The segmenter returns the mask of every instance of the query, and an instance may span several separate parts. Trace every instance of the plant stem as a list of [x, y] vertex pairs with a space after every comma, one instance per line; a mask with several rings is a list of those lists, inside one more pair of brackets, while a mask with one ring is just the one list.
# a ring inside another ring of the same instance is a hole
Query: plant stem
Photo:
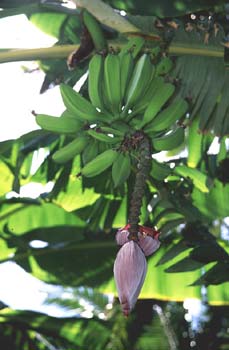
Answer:
[[132, 194], [130, 210], [129, 219], [130, 228], [129, 231], [130, 233], [128, 238], [137, 241], [138, 239], [138, 228], [140, 213], [141, 212], [142, 200], [144, 195], [146, 184], [150, 169], [151, 160], [150, 143], [147, 137], [143, 134], [141, 134], [141, 139], [139, 145], [139, 159], [138, 168], [135, 181], [134, 189]]
[[170, 350], [178, 350], [178, 341], [175, 333], [172, 327], [168, 318], [163, 311], [163, 310], [159, 305], [155, 304], [153, 307], [153, 310], [155, 310], [159, 317], [160, 321], [162, 325], [170, 347]]
[[[46, 48], [26, 49], [0, 49], [0, 63], [20, 61], [30, 61], [46, 59], [56, 59], [60, 58], [67, 59], [68, 56], [79, 48], [79, 45], [58, 45]], [[187, 48], [185, 44], [182, 47], [181, 43], [179, 46], [175, 45], [171, 45], [168, 49], [168, 54], [172, 56], [187, 55], [195, 55], [197, 56], [223, 58], [224, 56], [224, 49], [219, 46], [217, 49], [210, 49], [207, 47], [193, 47]], [[111, 41], [107, 44], [115, 48], [120, 48], [125, 44], [122, 42], [115, 42]]]
[[168, 53], [171, 55], [194, 55], [199, 56], [214, 57], [223, 58], [224, 56], [224, 50], [223, 46], [219, 46], [216, 48], [215, 49], [211, 47], [197, 46], [187, 47], [187, 45], [186, 44], [182, 45], [174, 44], [175, 45], [170, 45], [168, 48]]
[[24, 49], [8, 49], [0, 50], [0, 63], [8, 62], [21, 61], [31, 61], [35, 60], [48, 59], [67, 58], [69, 54], [78, 49], [80, 45], [57, 45], [55, 46], [46, 48]]

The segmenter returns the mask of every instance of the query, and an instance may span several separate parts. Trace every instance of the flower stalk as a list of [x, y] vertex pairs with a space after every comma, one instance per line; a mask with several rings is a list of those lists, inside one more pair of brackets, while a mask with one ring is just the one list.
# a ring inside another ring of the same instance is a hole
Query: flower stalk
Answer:
[[141, 209], [143, 196], [144, 196], [145, 189], [150, 170], [151, 160], [150, 143], [147, 137], [142, 133], [138, 135], [139, 139], [139, 147], [138, 145], [139, 153], [139, 161], [137, 167], [137, 171], [134, 188], [132, 195], [129, 216], [129, 222], [130, 226], [129, 231], [129, 239], [131, 240], [138, 241], [138, 227], [140, 219], [139, 220]]
[[131, 140], [128, 140], [133, 147], [139, 151], [139, 161], [137, 165], [137, 170], [134, 188], [132, 195], [129, 216], [129, 223], [118, 231], [116, 235], [116, 243], [121, 246], [114, 263], [114, 276], [120, 302], [124, 316], [128, 316], [131, 311], [134, 307], [144, 282], [147, 269], [146, 257], [154, 253], [160, 246], [160, 241], [158, 240], [159, 232], [155, 229], [140, 225], [139, 226], [141, 208], [147, 180], [149, 175], [151, 162], [151, 155], [150, 142], [143, 132], [137, 132], [132, 136]]

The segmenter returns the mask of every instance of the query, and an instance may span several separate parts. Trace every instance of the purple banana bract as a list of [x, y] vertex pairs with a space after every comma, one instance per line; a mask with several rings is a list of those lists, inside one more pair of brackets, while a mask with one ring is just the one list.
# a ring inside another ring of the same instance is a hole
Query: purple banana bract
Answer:
[[118, 293], [119, 298], [124, 315], [128, 316], [130, 312], [134, 307], [144, 282], [147, 269], [147, 265], [146, 260], [144, 254], [138, 244], [133, 241], [129, 241], [121, 247], [117, 255], [114, 265], [114, 276]]
[[153, 229], [139, 225], [138, 241], [129, 240], [129, 230], [130, 225], [127, 225], [116, 233], [116, 238], [117, 244], [122, 246], [117, 255], [114, 265], [114, 276], [119, 298], [124, 315], [128, 316], [130, 312], [134, 307], [139, 295], [145, 279], [147, 269], [146, 256], [153, 254], [160, 246], [160, 241], [158, 240], [159, 232]]
[[[152, 235], [142, 230], [144, 229], [147, 231], [145, 227], [143, 226], [139, 226], [138, 238], [138, 242], [137, 243], [143, 251], [146, 257], [154, 253], [160, 246], [160, 242], [158, 239], [158, 231], [154, 231], [156, 232], [156, 234]], [[118, 230], [118, 231], [116, 235], [116, 241], [118, 245], [123, 245], [129, 241], [128, 236], [129, 236], [129, 232], [127, 228], [122, 229]]]

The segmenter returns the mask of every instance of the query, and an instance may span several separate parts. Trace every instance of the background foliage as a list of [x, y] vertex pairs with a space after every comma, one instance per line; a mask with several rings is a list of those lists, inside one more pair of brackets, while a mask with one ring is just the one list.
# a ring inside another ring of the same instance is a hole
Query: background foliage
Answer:
[[[46, 282], [60, 285], [73, 290], [70, 302], [60, 297], [48, 301], [75, 310], [75, 317], [55, 319], [43, 314], [10, 310], [3, 304], [0, 313], [0, 340], [5, 349], [60, 349], [189, 349], [190, 342], [194, 341], [192, 348], [202, 349], [207, 340], [208, 349], [227, 349], [228, 278], [229, 274], [228, 241], [229, 194], [228, 161], [229, 106], [228, 91], [228, 8], [225, 1], [153, 1], [105, 1], [114, 8], [128, 12], [126, 17], [148, 40], [148, 46], [156, 55], [163, 50], [163, 54], [158, 64], [160, 74], [170, 80], [176, 81], [178, 94], [190, 102], [189, 118], [184, 120], [185, 140], [181, 147], [169, 151], [161, 157], [154, 157], [141, 212], [141, 223], [150, 226], [156, 225], [161, 231], [162, 248], [153, 256], [148, 259], [148, 274], [141, 294], [141, 298], [131, 318], [127, 320], [121, 316], [116, 298], [113, 303], [113, 308], [109, 309], [109, 299], [99, 293], [116, 293], [112, 273], [114, 259], [118, 249], [114, 241], [116, 229], [127, 223], [134, 178], [133, 174], [120, 188], [114, 188], [110, 171], [106, 170], [95, 178], [78, 178], [82, 160], [80, 156], [64, 165], [58, 165], [52, 159], [52, 155], [63, 142], [62, 136], [42, 130], [33, 131], [15, 140], [8, 140], [0, 143], [0, 262], [14, 261], [30, 273]], [[83, 46], [82, 31], [83, 25], [79, 10], [66, 8], [60, 1], [13, 1], [0, 1], [0, 18], [23, 13], [40, 29], [57, 38], [56, 47], [70, 44]], [[69, 70], [65, 57], [58, 53], [55, 58], [39, 60], [39, 66], [46, 74], [40, 93], [62, 82], [73, 86], [87, 72], [89, 59], [93, 53], [93, 47], [88, 46], [73, 70]], [[184, 320], [185, 312], [180, 303], [187, 298], [197, 298], [203, 302], [205, 316], [196, 329]], [[51, 180], [54, 185], [51, 192], [42, 194], [36, 199], [18, 197], [7, 199], [6, 194], [12, 190], [19, 193], [22, 186], [31, 183], [44, 184]], [[125, 36], [101, 23], [106, 39], [118, 47], [125, 40]], [[47, 149], [48, 153], [34, 175], [30, 172], [34, 157], [34, 152], [40, 149]], [[93, 306], [93, 314], [90, 320], [83, 317], [83, 309], [79, 302], [81, 297]], [[35, 239], [47, 242], [46, 248], [33, 248], [32, 243]], [[81, 88], [81, 93], [87, 98], [87, 79]], [[153, 35], [160, 36], [160, 43], [152, 41]], [[216, 146], [217, 152], [211, 152], [213, 142]]]

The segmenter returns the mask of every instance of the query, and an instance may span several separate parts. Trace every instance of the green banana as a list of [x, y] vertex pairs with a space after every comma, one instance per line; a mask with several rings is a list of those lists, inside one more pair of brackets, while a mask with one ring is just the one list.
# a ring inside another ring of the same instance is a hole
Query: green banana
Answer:
[[167, 134], [157, 138], [155, 138], [152, 140], [152, 144], [153, 148], [157, 151], [164, 151], [171, 150], [178, 147], [179, 146], [184, 142], [184, 129], [180, 127]]
[[89, 162], [97, 156], [99, 151], [98, 146], [98, 142], [95, 140], [90, 140], [85, 148], [82, 153], [82, 156], [83, 164], [87, 164]]
[[131, 163], [129, 155], [125, 155], [121, 153], [119, 153], [117, 157], [113, 163], [112, 168], [112, 177], [115, 187], [119, 186], [125, 182], [129, 176], [131, 171]]
[[101, 86], [101, 82], [103, 78], [104, 59], [103, 59], [102, 55], [98, 54], [95, 54], [92, 58], [89, 63], [89, 67], [88, 86], [88, 91], [90, 99], [94, 107], [96, 107], [103, 111], [104, 109], [104, 104], [102, 96]]
[[73, 118], [57, 117], [50, 116], [48, 115], [47, 115], [40, 114], [36, 115], [36, 120], [37, 124], [45, 130], [61, 134], [72, 134], [78, 132], [82, 127], [82, 123], [77, 120], [71, 119]]
[[157, 77], [152, 79], [146, 92], [142, 98], [139, 101], [133, 108], [133, 112], [131, 113], [131, 117], [137, 114], [143, 113], [148, 106], [152, 98], [156, 91], [160, 90], [164, 84], [164, 79], [161, 77]]
[[81, 171], [81, 174], [87, 177], [93, 177], [99, 174], [111, 166], [117, 157], [118, 153], [115, 151], [111, 149], [109, 149], [100, 154], [95, 158], [84, 166]]
[[78, 137], [71, 142], [54, 153], [52, 157], [55, 162], [62, 164], [70, 160], [76, 156], [76, 155], [81, 153], [84, 149], [88, 143], [88, 138], [84, 136], [79, 136], [81, 137]]
[[131, 129], [129, 125], [123, 121], [116, 121], [112, 123], [112, 127], [118, 130], [122, 130], [122, 132], [127, 133], [129, 133]]
[[82, 121], [79, 120], [77, 116], [73, 113], [72, 113], [68, 110], [66, 109], [63, 113], [62, 111], [61, 118], [70, 118], [75, 120], [82, 125], [83, 125]]
[[153, 178], [159, 181], [163, 181], [171, 172], [171, 170], [169, 166], [163, 163], [156, 161], [153, 157], [151, 162], [152, 166], [150, 174]]
[[114, 137], [108, 136], [108, 135], [101, 132], [98, 132], [94, 130], [87, 130], [87, 134], [91, 136], [95, 139], [99, 141], [100, 141], [113, 144], [120, 142], [122, 139], [119, 137]]
[[187, 112], [188, 108], [188, 103], [184, 100], [180, 98], [178, 98], [174, 103], [170, 105], [161, 112], [154, 118], [152, 122], [148, 124], [144, 130], [147, 134], [153, 133], [157, 131], [160, 131], [165, 130], [169, 128]]
[[120, 81], [121, 87], [121, 96], [122, 100], [125, 98], [126, 90], [132, 74], [133, 73], [134, 65], [134, 61], [133, 56], [131, 52], [125, 52], [120, 58], [120, 75], [121, 83]]
[[136, 57], [142, 49], [145, 43], [145, 40], [141, 37], [134, 37], [130, 39], [129, 40], [128, 42], [121, 50], [119, 54], [121, 58], [125, 53], [130, 52], [132, 53], [133, 58], [137, 58]]
[[125, 135], [125, 131], [121, 129], [123, 128], [122, 127], [117, 129], [116, 129], [109, 127], [105, 127], [101, 126], [100, 128], [102, 132], [104, 132], [108, 134], [111, 134], [122, 137]]
[[60, 84], [60, 90], [62, 97], [64, 103], [69, 112], [77, 116], [80, 120], [89, 122], [106, 121], [107, 121], [107, 116], [103, 115], [103, 114], [98, 112], [94, 106], [91, 103], [69, 86], [64, 84]]
[[175, 86], [169, 83], [166, 83], [161, 86], [161, 88], [156, 90], [143, 116], [143, 119], [141, 124], [141, 128], [145, 126], [147, 124], [152, 121], [164, 105], [173, 94], [175, 89]]
[[106, 49], [107, 45], [106, 40], [103, 33], [102, 29], [99, 23], [95, 18], [95, 17], [90, 14], [87, 10], [83, 10], [83, 21], [90, 34], [96, 50], [100, 51]]
[[106, 56], [104, 64], [104, 79], [106, 92], [108, 100], [107, 103], [108, 107], [110, 104], [110, 108], [109, 108], [114, 115], [118, 114], [121, 110], [121, 103], [122, 99], [121, 94], [121, 85], [120, 64], [120, 60], [119, 55], [111, 53], [110, 53]]
[[62, 118], [66, 120], [72, 119], [70, 120], [72, 120], [79, 125], [79, 131], [84, 129], [84, 126], [88, 124], [86, 121], [79, 120], [78, 116], [75, 116], [77, 115], [72, 113], [68, 110], [65, 110], [61, 115], [61, 119]]
[[143, 54], [139, 59], [136, 64], [130, 82], [129, 82], [126, 94], [126, 105], [124, 111], [124, 113], [128, 111], [129, 108], [133, 108], [138, 101], [143, 97], [145, 92], [147, 89], [152, 78], [154, 67], [151, 62], [148, 54]]
[[197, 115], [196, 117], [192, 122], [188, 129], [187, 148], [188, 153], [187, 162], [188, 167], [192, 168], [196, 168], [201, 160], [204, 147], [204, 135], [201, 133], [199, 133], [199, 119]]
[[157, 64], [155, 74], [156, 76], [163, 75], [167, 74], [172, 68], [173, 67], [173, 63], [171, 59], [167, 57], [163, 57], [165, 58], [162, 58], [160, 62]]

